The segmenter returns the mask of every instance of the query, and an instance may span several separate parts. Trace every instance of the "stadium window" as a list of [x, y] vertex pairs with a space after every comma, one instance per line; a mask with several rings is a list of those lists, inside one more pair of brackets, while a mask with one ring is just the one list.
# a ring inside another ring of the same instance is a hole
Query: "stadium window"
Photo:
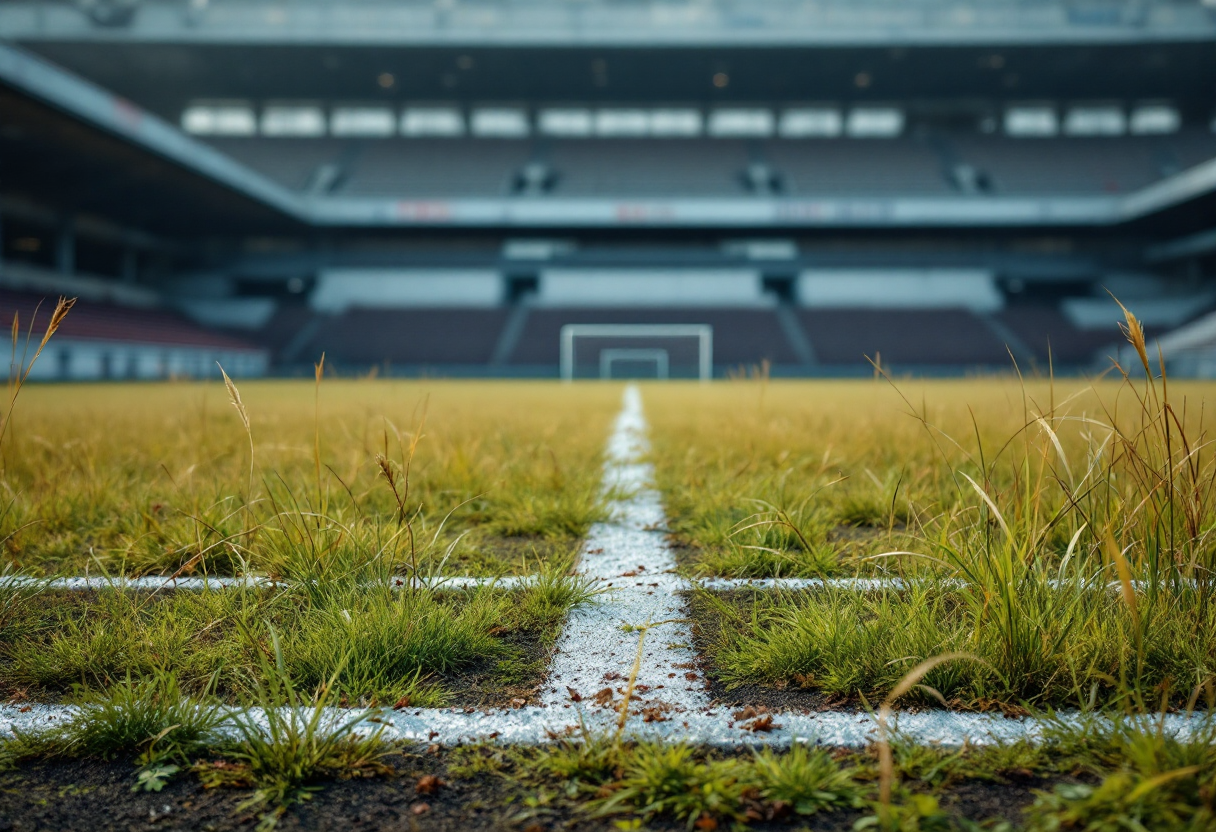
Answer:
[[395, 132], [395, 118], [391, 109], [380, 107], [339, 107], [332, 111], [330, 121], [330, 131], [332, 135], [343, 137], [383, 137], [392, 136]]
[[1021, 106], [1008, 108], [1004, 115], [1004, 130], [1007, 135], [1015, 137], [1048, 137], [1057, 135], [1059, 127], [1057, 115], [1054, 109], [1048, 106]]
[[1169, 134], [1177, 132], [1182, 124], [1179, 112], [1169, 105], [1152, 104], [1138, 106], [1133, 110], [1130, 121], [1130, 132], [1137, 135], [1152, 135]]
[[765, 109], [720, 109], [711, 113], [708, 128], [709, 135], [719, 138], [754, 137], [768, 137], [774, 132], [773, 113]]
[[846, 124], [846, 131], [849, 136], [856, 138], [883, 138], [896, 137], [902, 133], [904, 124], [904, 115], [902, 111], [894, 108], [875, 108], [856, 108], [849, 112]]
[[591, 111], [584, 109], [548, 109], [540, 112], [538, 120], [538, 128], [539, 132], [546, 135], [562, 137], [583, 137], [590, 136], [592, 132], [593, 121]]
[[604, 109], [596, 112], [595, 123], [595, 134], [602, 137], [640, 137], [648, 135], [650, 131], [650, 119], [646, 111], [638, 109]]
[[1066, 115], [1063, 131], [1067, 136], [1116, 136], [1126, 133], [1126, 120], [1122, 109], [1112, 106], [1084, 106], [1071, 108]]
[[779, 124], [778, 133], [782, 138], [838, 137], [843, 131], [843, 121], [841, 113], [835, 109], [823, 108], [788, 109], [782, 114]]
[[656, 109], [651, 111], [649, 120], [650, 134], [656, 137], [695, 137], [700, 135], [702, 131], [702, 116], [700, 112], [694, 109]]
[[494, 138], [523, 138], [529, 136], [529, 126], [527, 116], [523, 110], [511, 108], [483, 108], [472, 111], [472, 131], [475, 136]]
[[260, 128], [262, 135], [274, 137], [316, 137], [325, 135], [326, 129], [324, 116], [320, 107], [295, 105], [270, 105], [263, 109]]
[[233, 103], [203, 104], [188, 105], [182, 116], [181, 125], [185, 132], [196, 135], [237, 136], [250, 136], [256, 132], [256, 122], [252, 107], [242, 103]]
[[463, 116], [457, 109], [434, 107], [407, 108], [401, 116], [400, 129], [402, 135], [414, 137], [436, 136], [449, 137], [463, 136], [465, 132], [465, 124]]

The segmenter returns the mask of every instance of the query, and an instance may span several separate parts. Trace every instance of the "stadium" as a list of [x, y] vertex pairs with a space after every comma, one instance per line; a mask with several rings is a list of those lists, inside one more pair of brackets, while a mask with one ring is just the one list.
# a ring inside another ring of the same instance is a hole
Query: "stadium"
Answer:
[[[4, 3], [4, 266], [14, 305], [46, 291], [77, 295], [86, 304], [178, 331], [184, 340], [136, 349], [119, 331], [64, 333], [63, 354], [39, 370], [72, 379], [206, 373], [213, 354], [242, 349], [241, 374], [305, 372], [322, 351], [339, 372], [556, 377], [564, 324], [704, 324], [713, 327], [713, 374], [767, 362], [778, 375], [867, 374], [866, 355], [904, 373], [955, 375], [1018, 365], [1072, 372], [1100, 369], [1118, 338], [1116, 297], [1134, 305], [1152, 336], [1178, 331], [1177, 362], [1203, 368], [1204, 331], [1185, 331], [1216, 303], [1211, 289], [1214, 158], [1212, 12], [1201, 3], [1058, 3], [766, 4], [746, 12], [710, 5], [481, 4], [437, 10], [407, 3]], [[640, 335], [619, 342], [668, 352], [671, 373], [697, 373], [696, 347], [682, 340]], [[578, 357], [579, 374], [599, 372], [594, 346]], [[654, 374], [653, 361], [615, 371]]]
[[585, 829], [1209, 829], [1216, 824], [1216, 453], [1210, 443], [1216, 355], [1216, 4], [1210, 0], [14, 0], [0, 0], [0, 317], [11, 325], [9, 398], [0, 438], [0, 829], [254, 828]]

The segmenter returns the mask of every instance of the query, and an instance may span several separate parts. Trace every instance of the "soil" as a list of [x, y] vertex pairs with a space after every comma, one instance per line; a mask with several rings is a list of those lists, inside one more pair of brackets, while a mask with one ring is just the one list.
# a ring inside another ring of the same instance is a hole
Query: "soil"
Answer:
[[[504, 777], [485, 773], [463, 781], [448, 774], [446, 752], [390, 758], [395, 773], [376, 778], [322, 783], [312, 799], [289, 809], [274, 827], [279, 830], [402, 830], [469, 832], [506, 829], [534, 832], [563, 829], [616, 830], [612, 819], [591, 818], [574, 802]], [[136, 768], [130, 761], [78, 761], [27, 765], [0, 775], [0, 832], [98, 832], [142, 830], [200, 830], [210, 832], [254, 829], [259, 819], [259, 810], [239, 808], [250, 792], [239, 789], [204, 789], [195, 775], [185, 772], [172, 779], [160, 793], [131, 792]], [[1034, 798], [1033, 789], [1049, 787], [1046, 783], [1005, 785], [966, 781], [938, 795], [943, 809], [953, 815], [977, 821], [1000, 818], [1015, 822]], [[782, 821], [759, 822], [751, 828], [762, 830], [811, 829], [820, 832], [847, 832], [859, 816], [858, 811], [836, 811]], [[437, 776], [443, 783], [434, 794], [418, 794], [419, 780], [427, 775]], [[645, 828], [660, 830], [686, 829], [683, 823], [656, 821]]]

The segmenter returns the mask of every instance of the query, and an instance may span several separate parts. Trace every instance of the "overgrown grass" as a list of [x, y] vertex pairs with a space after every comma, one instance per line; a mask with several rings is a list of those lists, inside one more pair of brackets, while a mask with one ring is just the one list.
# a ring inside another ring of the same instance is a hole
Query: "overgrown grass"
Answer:
[[169, 762], [181, 763], [218, 742], [217, 728], [227, 715], [226, 710], [208, 698], [206, 689], [201, 697], [185, 696], [172, 673], [160, 671], [141, 680], [127, 676], [103, 692], [84, 691], [77, 712], [67, 721], [41, 733], [18, 734], [8, 747], [9, 754], [16, 757], [69, 758], [97, 758], [134, 757], [140, 765], [149, 766]]
[[659, 391], [651, 398], [658, 469], [674, 515], [671, 526], [693, 549], [685, 568], [727, 575], [883, 574], [911, 579], [913, 590], [860, 596], [838, 591], [760, 601], [750, 610], [715, 607], [713, 614], [733, 615], [711, 650], [724, 681], [804, 685], [836, 694], [871, 696], [888, 689], [912, 666], [941, 653], [966, 652], [983, 660], [965, 668], [954, 663], [934, 669], [930, 685], [961, 706], [1116, 705], [1151, 711], [1162, 699], [1176, 705], [1216, 677], [1216, 621], [1211, 610], [1216, 581], [1216, 450], [1209, 438], [1213, 418], [1203, 407], [1211, 385], [1171, 383], [1149, 359], [1139, 324], [1129, 312], [1125, 329], [1141, 365], [1113, 370], [1119, 381], [1061, 383], [1019, 379], [922, 384], [883, 379], [850, 385], [784, 386], [762, 380], [737, 383], [728, 409], [690, 400], [728, 394], [728, 390]]
[[450, 573], [502, 574], [526, 568], [523, 562], [565, 557], [603, 510], [599, 489], [601, 452], [621, 395], [617, 385], [565, 387], [543, 383], [356, 381], [326, 380], [319, 384], [298, 382], [240, 382], [241, 409], [234, 414], [228, 390], [218, 383], [120, 384], [27, 387], [5, 441], [2, 481], [6, 502], [0, 520], [4, 562], [40, 573], [182, 574], [297, 573], [303, 560], [329, 575], [374, 560], [402, 573], [415, 564], [433, 568], [444, 556]]
[[[300, 685], [317, 686], [342, 666], [335, 683], [337, 694], [350, 703], [439, 705], [459, 693], [465, 698], [502, 699], [510, 686], [542, 672], [544, 660], [570, 607], [589, 600], [591, 591], [585, 580], [567, 575], [568, 562], [552, 566], [535, 585], [508, 591], [489, 586], [474, 590], [448, 590], [442, 587], [337, 584], [323, 587], [246, 588], [201, 592], [163, 592], [156, 595], [108, 590], [87, 594], [54, 592], [23, 608], [0, 634], [0, 659], [4, 664], [3, 684], [6, 694], [42, 698], [69, 698], [77, 689], [104, 690], [128, 677], [142, 680], [170, 670], [188, 692], [203, 692], [215, 680], [215, 693], [233, 702], [248, 693], [260, 659], [270, 648], [270, 627], [282, 633], [283, 662]], [[472, 678], [478, 679], [478, 693], [466, 689]]]
[[[1137, 709], [1156, 707], [1162, 700], [1181, 707], [1216, 668], [1216, 639], [1203, 636], [1216, 630], [1211, 608], [1196, 603], [1196, 591], [1188, 588], [1143, 599], [1142, 612], [1154, 621], [1136, 647], [1136, 622], [1119, 594], [1102, 587], [1037, 585], [1018, 594], [1018, 607], [1003, 614], [994, 600], [988, 609], [974, 602], [969, 592], [927, 583], [902, 591], [859, 592], [831, 589], [812, 593], [742, 594], [727, 600], [703, 592], [694, 605], [702, 622], [713, 622], [710, 649], [718, 676], [729, 685], [755, 682], [812, 689], [840, 698], [878, 700], [920, 661], [937, 655], [966, 652], [981, 661], [947, 663], [932, 670], [924, 681], [953, 707], [968, 709], [1119, 706]], [[922, 704], [936, 704], [936, 696], [926, 692], [917, 697]]]

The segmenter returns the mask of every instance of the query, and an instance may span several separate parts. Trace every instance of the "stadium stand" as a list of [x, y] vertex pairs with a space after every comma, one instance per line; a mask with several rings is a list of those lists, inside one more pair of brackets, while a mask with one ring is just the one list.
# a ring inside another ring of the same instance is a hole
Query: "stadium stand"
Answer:
[[766, 144], [765, 151], [768, 158], [785, 179], [792, 194], [848, 194], [877, 195], [897, 193], [911, 195], [944, 195], [952, 190], [944, 174], [942, 160], [925, 142], [906, 139], [860, 141], [851, 139], [801, 140], [775, 140]]
[[549, 159], [559, 178], [555, 193], [568, 196], [605, 195], [636, 197], [661, 196], [702, 196], [739, 195], [747, 193], [742, 179], [749, 160], [746, 144], [731, 140], [670, 140], [606, 139], [602, 140], [567, 140], [551, 143]]
[[1014, 304], [999, 312], [996, 317], [1018, 335], [1033, 352], [1036, 359], [1044, 366], [1050, 361], [1066, 366], [1095, 364], [1103, 352], [1111, 356], [1121, 337], [1117, 329], [1097, 330], [1081, 330], [1075, 327], [1057, 306], [1046, 305]]
[[294, 191], [307, 191], [322, 179], [317, 175], [331, 165], [335, 171], [324, 192], [347, 195], [440, 198], [501, 196], [513, 193], [513, 184], [530, 161], [549, 165], [555, 178], [547, 193], [562, 196], [612, 196], [638, 198], [658, 196], [735, 196], [756, 191], [747, 182], [748, 165], [759, 162], [771, 167], [777, 180], [775, 192], [793, 195], [946, 196], [960, 189], [949, 173], [950, 162], [969, 165], [992, 181], [991, 192], [1003, 194], [1125, 194], [1216, 157], [1216, 134], [1191, 128], [1174, 136], [1022, 139], [957, 130], [928, 137], [860, 141], [852, 139], [781, 139], [751, 142], [711, 139], [671, 140], [619, 139], [406, 139], [208, 138], [209, 144]]
[[506, 309], [449, 309], [439, 308], [404, 310], [353, 308], [337, 316], [319, 316], [314, 334], [302, 352], [307, 356], [319, 355], [323, 352], [339, 366], [365, 367], [379, 365], [390, 369], [392, 365], [418, 366], [435, 365], [488, 365], [507, 317]]
[[896, 368], [924, 366], [928, 367], [1009, 366], [1009, 356], [1005, 346], [978, 316], [966, 310], [947, 309], [933, 310], [809, 309], [799, 311], [799, 317], [820, 361], [826, 365], [864, 365], [867, 357]]
[[273, 138], [228, 138], [214, 137], [209, 140], [215, 148], [288, 188], [294, 191], [305, 191], [314, 180], [318, 172], [324, 165], [340, 165], [349, 152], [350, 143], [342, 140], [327, 139]]
[[[203, 328], [169, 310], [132, 308], [78, 299], [33, 371], [32, 378], [63, 380], [165, 378], [175, 376], [218, 376], [217, 362], [233, 377], [264, 375], [267, 367], [267, 353], [248, 340]], [[35, 293], [1, 290], [0, 295], [0, 319], [11, 322], [16, 319], [18, 332], [17, 357], [31, 357], [55, 307], [55, 298]], [[29, 333], [30, 347], [25, 347], [25, 333]]]
[[439, 198], [482, 196], [502, 196], [510, 193], [512, 179], [530, 159], [530, 149], [527, 142], [498, 139], [391, 139], [364, 141], [354, 156], [351, 169], [341, 190], [345, 195]]
[[[110, 344], [110, 358], [74, 362], [66, 378], [126, 374], [125, 344], [167, 350], [170, 332], [193, 357], [231, 349], [275, 373], [301, 372], [323, 352], [338, 366], [409, 372], [557, 375], [559, 331], [567, 323], [712, 324], [717, 372], [768, 360], [780, 373], [866, 374], [868, 354], [909, 372], [956, 373], [1030, 360], [1075, 373], [1098, 369], [1120, 336], [1099, 306], [1113, 277], [1133, 275], [1137, 304], [1182, 298], [1188, 316], [1210, 309], [1216, 294], [1216, 113], [1208, 79], [1216, 76], [1216, 17], [1205, 5], [1164, 0], [1026, 0], [1014, 3], [956, 0], [768, 2], [741, 10], [729, 0], [659, 7], [608, 0], [444, 4], [443, 10], [383, 0], [180, 4], [169, 0], [122, 0], [130, 14], [102, 20], [75, 2], [7, 0], [0, 7], [0, 285], [11, 291], [81, 292], [79, 343]], [[200, 362], [176, 368], [140, 357], [135, 375], [211, 371]], [[1166, 332], [1185, 318], [1163, 312], [1149, 332]], [[577, 284], [590, 274], [605, 282], [582, 296]]]
[[1088, 194], [1131, 192], [1216, 154], [1216, 141], [1202, 141], [1210, 137], [1192, 135], [1180, 143], [1164, 137], [1145, 137], [1028, 139], [960, 134], [949, 138], [959, 157], [987, 172], [993, 181], [995, 192], [1015, 194], [1031, 193]]

